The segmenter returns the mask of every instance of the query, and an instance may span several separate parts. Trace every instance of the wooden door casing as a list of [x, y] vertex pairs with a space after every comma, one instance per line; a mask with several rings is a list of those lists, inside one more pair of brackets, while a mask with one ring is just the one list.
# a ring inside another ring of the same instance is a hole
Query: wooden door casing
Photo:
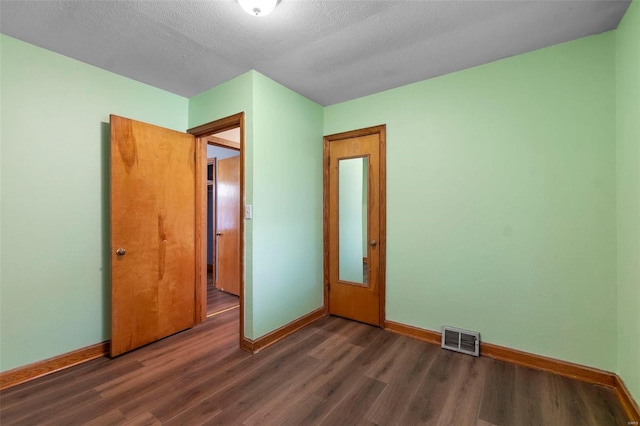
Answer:
[[240, 204], [240, 156], [217, 160], [216, 197], [216, 220], [217, 274], [216, 287], [221, 290], [238, 296], [240, 292]]
[[[325, 308], [328, 314], [336, 315], [379, 326], [384, 326], [385, 316], [386, 206], [386, 186], [385, 125], [327, 136], [324, 139], [324, 259], [325, 281]], [[363, 157], [368, 159], [367, 243], [375, 240], [375, 246], [367, 245], [366, 265], [368, 274], [368, 285], [356, 285], [339, 279], [338, 260], [339, 256], [338, 195], [338, 176], [340, 159], [358, 158]]]
[[[212, 245], [211, 249], [212, 251], [211, 255], [212, 259], [211, 265], [208, 264], [209, 260], [207, 257], [207, 268], [211, 266], [211, 273], [213, 278], [213, 282], [215, 285], [215, 279], [217, 275], [217, 260], [216, 221], [216, 190], [217, 158], [207, 158], [207, 203], [212, 202], [211, 203], [211, 210], [209, 213], [209, 205], [207, 204], [207, 216], [211, 215], [211, 218], [207, 217], [207, 223], [206, 227], [208, 235], [207, 234], [207, 239], [211, 238]], [[211, 198], [209, 201], [209, 188], [211, 191]], [[209, 174], [209, 165], [212, 169], [211, 174]], [[212, 226], [208, 226], [210, 222]]]
[[[115, 356], [194, 326], [196, 264], [195, 257], [196, 234], [195, 161], [195, 136], [111, 115], [111, 273], [112, 279], [111, 356]], [[121, 248], [127, 252], [118, 256], [115, 251]]]
[[[244, 154], [245, 134], [244, 120], [245, 112], [239, 113], [197, 126], [187, 130], [188, 133], [196, 137], [197, 148], [196, 153], [196, 172], [199, 177], [196, 181], [196, 204], [199, 208], [196, 225], [197, 251], [199, 255], [197, 259], [197, 282], [195, 295], [196, 305], [195, 320], [197, 324], [207, 319], [207, 281], [206, 258], [206, 238], [199, 238], [200, 234], [205, 237], [207, 214], [206, 203], [197, 200], [206, 199], [206, 174], [207, 146], [209, 138], [218, 133], [236, 128], [240, 128], [240, 143], [233, 146], [222, 145], [232, 148], [238, 149], [240, 153], [240, 199], [244, 201], [244, 178], [245, 172], [244, 168], [245, 160]], [[240, 228], [240, 256], [238, 268], [240, 278], [239, 311], [239, 345], [244, 350], [251, 351], [251, 341], [245, 337], [244, 317], [244, 221], [239, 216]], [[218, 143], [217, 139], [214, 144]]]

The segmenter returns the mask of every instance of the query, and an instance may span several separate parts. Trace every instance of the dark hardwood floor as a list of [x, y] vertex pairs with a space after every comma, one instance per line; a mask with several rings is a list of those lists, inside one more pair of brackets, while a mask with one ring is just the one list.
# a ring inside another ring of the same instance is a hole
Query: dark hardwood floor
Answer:
[[213, 284], [212, 272], [208, 271], [207, 290], [207, 315], [212, 315], [230, 308], [237, 307], [239, 306], [239, 297], [219, 290]]
[[218, 424], [270, 425], [389, 425], [421, 424], [486, 426], [491, 425], [628, 425], [612, 390], [482, 357], [476, 358], [443, 350], [438, 347], [366, 325], [333, 317], [325, 317], [253, 356], [238, 349], [238, 315], [236, 309], [208, 318], [203, 324], [114, 359], [101, 358], [0, 392], [0, 421], [2, 425], [89, 425], [157, 424], [180, 425]]

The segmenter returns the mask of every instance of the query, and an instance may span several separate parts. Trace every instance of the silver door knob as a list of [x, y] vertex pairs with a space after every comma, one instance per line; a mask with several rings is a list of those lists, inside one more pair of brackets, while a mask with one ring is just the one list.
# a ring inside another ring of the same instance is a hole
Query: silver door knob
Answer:
[[216, 236], [222, 236], [222, 233], [218, 232], [217, 231]]
[[373, 240], [369, 242], [369, 245], [373, 247], [377, 245], [377, 241], [375, 240]]
[[120, 256], [124, 256], [126, 254], [126, 250], [123, 248], [118, 248], [115, 253], [116, 253], [116, 255]]

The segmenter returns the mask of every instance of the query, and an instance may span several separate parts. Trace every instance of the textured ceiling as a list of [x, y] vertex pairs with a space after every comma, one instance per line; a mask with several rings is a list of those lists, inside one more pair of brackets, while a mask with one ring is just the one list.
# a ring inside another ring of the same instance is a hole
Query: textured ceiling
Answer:
[[533, 50], [616, 28], [629, 4], [628, 0], [468, 1], [393, 1], [283, 0], [270, 16], [258, 18], [246, 14], [234, 0], [178, 1], [56, 1], [2, 1], [0, 5], [0, 32], [76, 59], [186, 97], [193, 96], [250, 70], [254, 69], [320, 104], [329, 105]]

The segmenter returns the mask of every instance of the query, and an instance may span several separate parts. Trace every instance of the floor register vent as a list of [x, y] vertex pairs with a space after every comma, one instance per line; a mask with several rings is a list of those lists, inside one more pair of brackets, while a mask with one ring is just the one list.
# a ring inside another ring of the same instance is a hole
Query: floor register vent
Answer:
[[477, 332], [460, 329], [448, 326], [443, 326], [442, 331], [442, 337], [441, 346], [442, 348], [475, 356], [479, 356], [480, 342], [480, 334]]

